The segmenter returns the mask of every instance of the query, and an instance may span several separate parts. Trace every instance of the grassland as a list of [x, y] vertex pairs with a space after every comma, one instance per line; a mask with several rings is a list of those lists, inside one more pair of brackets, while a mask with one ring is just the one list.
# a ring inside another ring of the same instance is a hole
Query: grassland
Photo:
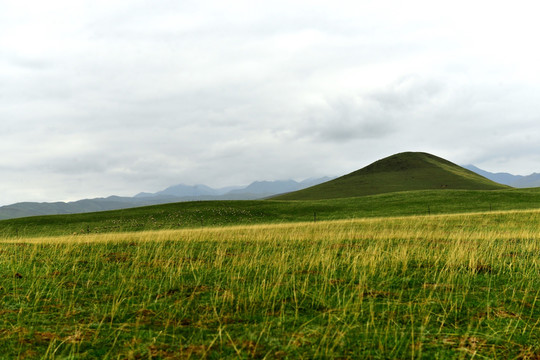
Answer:
[[8, 236], [0, 240], [0, 295], [0, 358], [88, 359], [285, 358], [495, 358], [532, 359], [540, 357], [540, 257], [540, 212], [535, 210], [465, 214], [395, 217], [273, 224], [144, 231], [124, 233], [88, 234], [27, 238]]
[[540, 189], [513, 189], [490, 191], [466, 190], [430, 190], [393, 193], [342, 199], [303, 201], [284, 201], [272, 200], [250, 201], [208, 201], [168, 204], [155, 206], [104, 212], [69, 215], [44, 216], [0, 221], [0, 237], [26, 237], [123, 232], [224, 226], [287, 223], [302, 221], [350, 219], [357, 218], [459, 213], [540, 208]]

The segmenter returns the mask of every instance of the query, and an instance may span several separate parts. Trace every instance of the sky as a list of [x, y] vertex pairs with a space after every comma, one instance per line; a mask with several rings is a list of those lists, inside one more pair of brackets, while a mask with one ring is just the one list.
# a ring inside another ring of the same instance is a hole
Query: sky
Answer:
[[132, 196], [142, 191], [155, 192], [176, 184], [204, 184], [214, 187], [248, 184], [257, 180], [299, 179], [346, 174], [384, 157], [403, 151], [425, 151], [462, 165], [473, 164], [485, 170], [526, 175], [540, 170], [540, 58], [538, 13], [540, 8], [534, 1], [332, 0], [259, 1], [163, 0], [0, 0], [0, 206], [22, 201], [65, 201], [113, 195]]

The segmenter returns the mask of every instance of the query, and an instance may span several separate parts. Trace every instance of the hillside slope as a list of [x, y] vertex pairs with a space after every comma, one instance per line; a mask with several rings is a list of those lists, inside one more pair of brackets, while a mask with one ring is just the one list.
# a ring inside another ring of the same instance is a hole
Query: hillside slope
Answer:
[[359, 170], [325, 183], [302, 190], [277, 196], [272, 199], [287, 200], [309, 200], [353, 197], [402, 191], [444, 189], [485, 190], [492, 190], [510, 188], [507, 186], [496, 183], [449, 161], [427, 153], [417, 152], [403, 152], [377, 161]]

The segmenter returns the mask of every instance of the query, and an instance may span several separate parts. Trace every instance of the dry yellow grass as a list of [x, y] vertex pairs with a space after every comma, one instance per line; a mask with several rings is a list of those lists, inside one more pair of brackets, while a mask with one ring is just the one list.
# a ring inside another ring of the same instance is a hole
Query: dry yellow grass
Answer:
[[502, 239], [537, 237], [540, 226], [540, 210], [520, 210], [482, 213], [373, 218], [260, 225], [249, 225], [171, 230], [164, 230], [118, 233], [94, 234], [78, 234], [65, 236], [17, 238], [0, 239], [0, 243], [66, 243], [70, 244], [119, 242], [128, 241], [195, 241], [218, 240], [230, 241], [239, 240], [261, 241], [276, 240], [322, 240], [326, 239], [330, 241], [370, 239], [377, 240], [392, 239], [433, 240], [440, 239], [460, 241], [473, 239], [480, 240], [497, 238]]

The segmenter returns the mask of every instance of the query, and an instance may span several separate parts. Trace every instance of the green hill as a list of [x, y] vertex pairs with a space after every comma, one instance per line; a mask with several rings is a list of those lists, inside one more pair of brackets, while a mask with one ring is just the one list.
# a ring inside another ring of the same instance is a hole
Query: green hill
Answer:
[[417, 152], [403, 152], [377, 161], [361, 169], [328, 182], [302, 190], [277, 196], [272, 199], [287, 200], [307, 200], [341, 198], [362, 196], [403, 191], [445, 189], [480, 190], [492, 190], [509, 188], [508, 186], [499, 184], [461, 167], [449, 161], [427, 153]]

